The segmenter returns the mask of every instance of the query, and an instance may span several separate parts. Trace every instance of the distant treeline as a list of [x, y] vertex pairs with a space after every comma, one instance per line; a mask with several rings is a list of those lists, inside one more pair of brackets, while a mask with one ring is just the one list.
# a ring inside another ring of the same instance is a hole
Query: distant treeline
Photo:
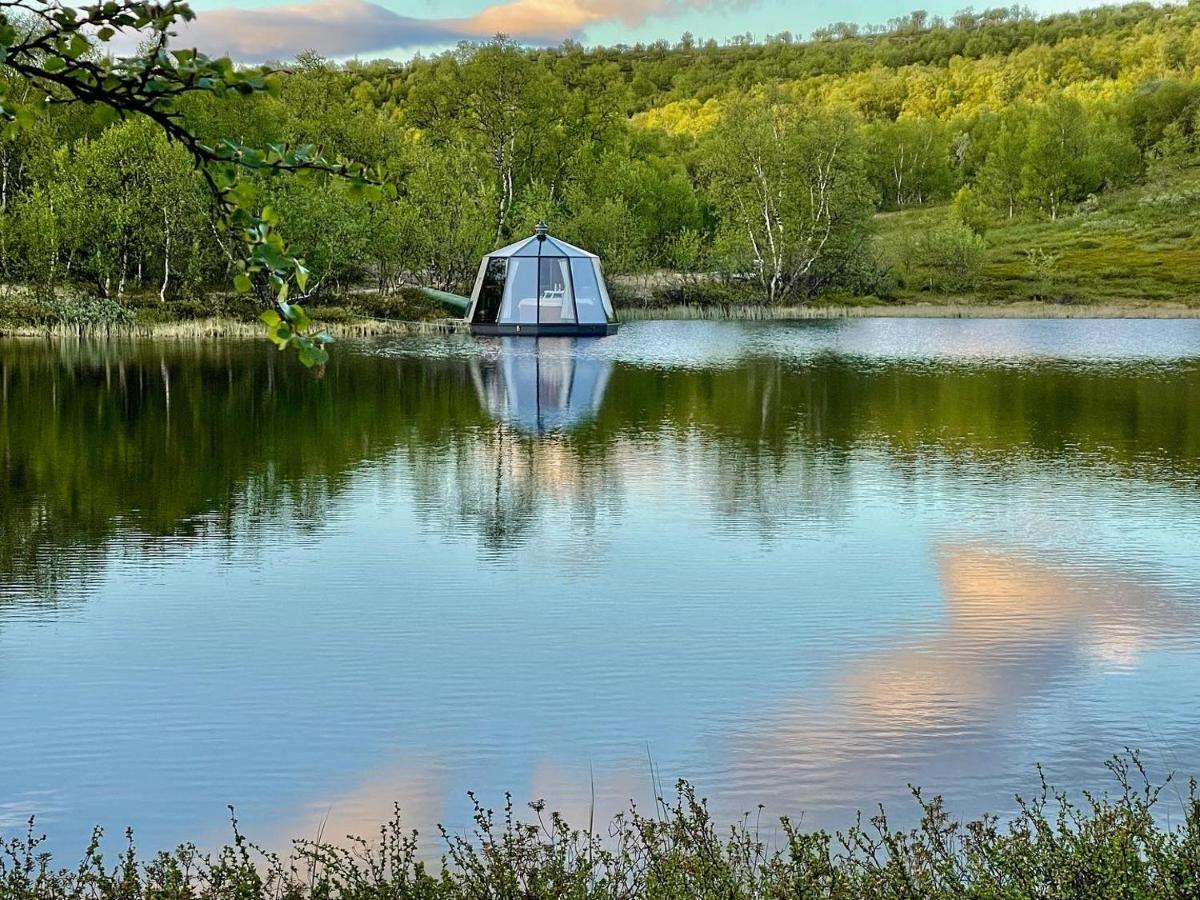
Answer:
[[[205, 140], [230, 138], [261, 147], [278, 142], [309, 143], [394, 172], [398, 195], [380, 201], [351, 196], [347, 187], [299, 177], [255, 181], [259, 200], [275, 209], [294, 248], [306, 258], [317, 296], [335, 296], [366, 286], [387, 294], [406, 281], [463, 289], [486, 250], [527, 232], [544, 217], [560, 236], [601, 253], [610, 274], [668, 269], [706, 275], [705, 286], [769, 300], [799, 300], [829, 291], [886, 295], [893, 275], [872, 242], [873, 213], [952, 200], [948, 218], [908, 248], [930, 266], [956, 272], [977, 262], [987, 228], [1008, 218], [1058, 218], [1114, 187], [1196, 162], [1200, 88], [1200, 8], [1133, 4], [1039, 18], [1015, 7], [941, 20], [919, 12], [874, 30], [838, 23], [801, 42], [784, 33], [756, 41], [659, 43], [631, 47], [527, 49], [501, 39], [410, 61], [334, 64], [309, 54], [290, 63], [277, 96], [187, 98], [186, 117]], [[234, 242], [214, 224], [210, 199], [183, 149], [169, 145], [149, 121], [106, 122], [86, 108], [49, 105], [33, 127], [0, 144], [0, 282], [23, 286], [26, 302], [62, 303], [62, 286], [120, 305], [128, 295], [151, 295], [217, 312], [234, 263]], [[17, 97], [24, 88], [20, 76], [0, 65], [0, 77]]]

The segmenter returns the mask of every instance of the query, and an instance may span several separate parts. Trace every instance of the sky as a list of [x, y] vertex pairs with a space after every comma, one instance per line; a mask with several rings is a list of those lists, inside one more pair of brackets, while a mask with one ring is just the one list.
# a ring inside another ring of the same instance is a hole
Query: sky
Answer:
[[[805, 37], [816, 28], [838, 21], [881, 23], [921, 7], [933, 15], [950, 15], [967, 4], [959, 0], [938, 0], [923, 5], [916, 0], [683, 0], [394, 0], [192, 0], [198, 20], [180, 31], [180, 44], [195, 45], [211, 54], [227, 54], [246, 62], [289, 59], [305, 49], [333, 58], [408, 58], [418, 52], [433, 52], [453, 45], [460, 40], [481, 40], [502, 32], [528, 44], [556, 44], [569, 37], [590, 46], [678, 39], [686, 31], [701, 41], [711, 37], [721, 41], [748, 31], [758, 37], [785, 31]], [[1028, 4], [1038, 14], [1095, 5], [1075, 0], [1037, 0]]]

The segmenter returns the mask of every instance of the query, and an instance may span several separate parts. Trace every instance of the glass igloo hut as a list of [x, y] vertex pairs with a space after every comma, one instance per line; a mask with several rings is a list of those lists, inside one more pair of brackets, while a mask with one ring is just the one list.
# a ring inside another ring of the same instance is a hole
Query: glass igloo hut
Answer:
[[598, 256], [550, 236], [545, 223], [539, 223], [534, 236], [492, 252], [482, 260], [472, 293], [466, 318], [474, 335], [607, 335], [616, 333], [617, 325]]

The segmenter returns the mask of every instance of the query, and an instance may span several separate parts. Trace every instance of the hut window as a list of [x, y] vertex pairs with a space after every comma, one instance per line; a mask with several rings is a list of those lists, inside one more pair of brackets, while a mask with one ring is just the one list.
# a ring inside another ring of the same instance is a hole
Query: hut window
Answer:
[[602, 298], [596, 277], [593, 262], [590, 258], [575, 258], [570, 261], [579, 324], [601, 324], [607, 321]]
[[544, 257], [540, 259], [539, 296], [539, 322], [548, 324], [571, 323], [575, 322], [575, 309], [571, 296], [568, 261], [565, 257]]
[[507, 260], [500, 258], [490, 258], [487, 263], [480, 289], [474, 318], [474, 322], [484, 324], [493, 324], [497, 321], [502, 299], [507, 268]]
[[510, 259], [501, 314], [501, 322], [508, 323], [535, 324], [538, 320], [538, 279], [537, 258], [515, 257]]

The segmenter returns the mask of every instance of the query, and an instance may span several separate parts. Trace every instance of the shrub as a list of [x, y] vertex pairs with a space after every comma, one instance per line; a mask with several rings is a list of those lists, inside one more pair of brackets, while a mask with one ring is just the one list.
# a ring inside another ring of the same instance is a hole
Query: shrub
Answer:
[[352, 838], [345, 846], [298, 839], [285, 859], [257, 848], [242, 835], [234, 818], [232, 843], [213, 855], [189, 845], [139, 861], [132, 840], [110, 866], [103, 861], [98, 830], [78, 867], [56, 869], [32, 823], [25, 834], [0, 843], [0, 896], [30, 900], [268, 900], [454, 900], [470, 898], [564, 898], [622, 900], [641, 898], [896, 898], [1033, 897], [1061, 900], [1105, 897], [1194, 898], [1200, 881], [1200, 802], [1194, 780], [1188, 790], [1175, 792], [1183, 814], [1164, 822], [1158, 806], [1165, 784], [1152, 785], [1135, 752], [1109, 762], [1118, 789], [1115, 795], [1086, 793], [1078, 803], [1042, 782], [1007, 824], [990, 815], [965, 823], [953, 818], [940, 799], [912, 790], [920, 820], [909, 830], [894, 828], [883, 810], [837, 834], [803, 830], [787, 817], [780, 820], [780, 837], [769, 840], [749, 818], [721, 828], [689, 785], [680, 781], [674, 800], [660, 800], [648, 815], [633, 807], [601, 831], [576, 829], [537, 802], [522, 820], [509, 797], [499, 816], [476, 801], [471, 835], [440, 833], [446, 849], [441, 870], [420, 861], [418, 833], [403, 829], [398, 810], [373, 841]]
[[13, 325], [38, 326], [53, 324], [56, 315], [45, 298], [39, 298], [27, 291], [6, 291], [0, 294], [0, 321]]
[[353, 320], [354, 314], [342, 306], [317, 306], [308, 310], [311, 320], [327, 323], [339, 323]]
[[1058, 272], [1059, 253], [1047, 252], [1041, 248], [1032, 248], [1026, 251], [1026, 262], [1029, 274], [1033, 282], [1035, 298], [1043, 300], [1050, 299], [1053, 295]]
[[189, 299], [187, 300], [174, 300], [165, 305], [170, 315], [177, 319], [190, 320], [208, 318], [219, 314], [223, 311], [220, 304], [202, 300]]
[[[680, 305], [705, 307], [762, 304], [764, 296], [760, 286], [748, 282], [717, 279], [697, 280], [693, 279], [681, 279], [676, 282], [654, 288], [649, 294], [648, 300], [640, 300], [636, 295], [613, 297], [617, 307], [659, 307]], [[614, 290], [610, 284], [610, 293]]]
[[979, 284], [986, 255], [986, 244], [983, 238], [962, 223], [952, 219], [905, 240], [900, 249], [900, 270], [905, 286], [935, 292], [971, 289]]
[[397, 292], [389, 294], [372, 293], [354, 295], [351, 301], [351, 309], [360, 314], [376, 318], [406, 321], [417, 321], [444, 318], [448, 315], [446, 309], [416, 288], [410, 287], [401, 287]]
[[129, 323], [134, 319], [131, 310], [111, 298], [68, 295], [48, 298], [41, 302], [45, 312], [38, 324], [90, 327], [110, 327]]
[[992, 220], [992, 211], [988, 206], [970, 186], [963, 186], [954, 195], [951, 205], [951, 215], [954, 220], [967, 227], [977, 235], [982, 236], [986, 231]]

